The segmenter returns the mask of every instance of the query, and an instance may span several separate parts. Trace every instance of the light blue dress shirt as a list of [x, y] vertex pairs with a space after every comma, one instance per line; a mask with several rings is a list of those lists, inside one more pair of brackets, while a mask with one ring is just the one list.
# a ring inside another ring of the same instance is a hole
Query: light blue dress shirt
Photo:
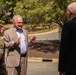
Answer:
[[25, 54], [26, 52], [26, 42], [25, 37], [22, 30], [16, 30], [16, 32], [18, 36], [20, 39], [20, 48], [21, 54]]

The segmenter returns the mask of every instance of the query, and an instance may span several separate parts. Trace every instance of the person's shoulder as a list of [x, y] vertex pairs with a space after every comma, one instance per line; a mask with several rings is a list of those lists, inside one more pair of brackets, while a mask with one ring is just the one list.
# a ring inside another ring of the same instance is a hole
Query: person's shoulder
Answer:
[[0, 37], [0, 49], [4, 48], [3, 37]]
[[72, 20], [68, 20], [63, 24], [69, 24], [71, 21]]
[[11, 28], [6, 30], [5, 29], [4, 33], [9, 33], [15, 28]]
[[69, 20], [65, 22], [64, 25], [65, 26], [69, 26], [73, 24], [73, 21], [71, 20]]
[[72, 19], [67, 21], [66, 24], [75, 24], [76, 22], [76, 17]]
[[66, 21], [63, 26], [64, 27], [69, 28], [67, 29], [72, 29], [76, 27], [76, 19], [72, 19], [67, 21]]

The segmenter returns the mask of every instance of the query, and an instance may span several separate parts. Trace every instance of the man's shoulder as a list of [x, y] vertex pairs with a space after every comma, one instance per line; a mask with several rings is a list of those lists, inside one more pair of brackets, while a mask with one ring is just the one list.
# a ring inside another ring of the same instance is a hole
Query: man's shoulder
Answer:
[[5, 30], [5, 33], [9, 33], [15, 28], [11, 28], [7, 30]]
[[64, 24], [65, 26], [69, 26], [74, 23], [73, 22], [72, 20], [71, 20], [69, 20], [65, 22]]
[[0, 49], [4, 48], [3, 37], [0, 37]]
[[0, 42], [3, 38], [3, 36], [0, 36]]
[[73, 20], [68, 20], [68, 21], [64, 23], [63, 27], [65, 27], [69, 29], [73, 29], [76, 28], [76, 20], [72, 19]]
[[76, 22], [76, 17], [72, 19], [67, 21], [66, 23], [69, 24], [75, 24]]

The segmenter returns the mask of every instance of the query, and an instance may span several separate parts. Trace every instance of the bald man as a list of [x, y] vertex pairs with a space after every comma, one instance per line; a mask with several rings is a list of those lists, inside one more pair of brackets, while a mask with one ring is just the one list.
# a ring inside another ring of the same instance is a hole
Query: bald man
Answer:
[[76, 75], [76, 2], [69, 4], [67, 8], [67, 13], [68, 21], [65, 23], [64, 24], [62, 30], [61, 41], [60, 46], [59, 61], [58, 67], [59, 75]]

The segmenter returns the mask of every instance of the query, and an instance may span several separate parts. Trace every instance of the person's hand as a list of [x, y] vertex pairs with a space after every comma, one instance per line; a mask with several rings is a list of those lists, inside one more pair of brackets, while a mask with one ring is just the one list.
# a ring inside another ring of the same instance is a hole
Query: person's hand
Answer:
[[30, 40], [32, 43], [36, 42], [36, 37], [34, 36], [30, 38]]
[[63, 72], [59, 72], [59, 75], [65, 75], [65, 73]]
[[19, 44], [20, 42], [20, 37], [18, 38], [14, 41], [15, 44]]
[[2, 58], [2, 54], [0, 54], [0, 60]]

